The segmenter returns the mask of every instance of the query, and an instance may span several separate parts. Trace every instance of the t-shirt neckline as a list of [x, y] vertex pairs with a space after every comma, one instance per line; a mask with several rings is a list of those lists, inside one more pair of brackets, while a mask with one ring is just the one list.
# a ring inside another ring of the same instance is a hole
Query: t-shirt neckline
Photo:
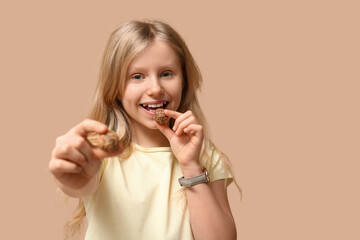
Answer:
[[143, 147], [135, 143], [134, 144], [135, 148], [143, 152], [171, 152], [171, 147], [155, 147], [151, 148]]

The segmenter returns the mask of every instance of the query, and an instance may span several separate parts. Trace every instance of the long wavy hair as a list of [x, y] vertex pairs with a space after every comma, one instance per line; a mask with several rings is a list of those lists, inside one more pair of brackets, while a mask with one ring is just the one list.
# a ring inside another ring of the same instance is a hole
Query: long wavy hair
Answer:
[[[106, 124], [120, 136], [124, 149], [121, 158], [126, 158], [132, 153], [132, 136], [129, 118], [120, 101], [124, 92], [127, 70], [132, 60], [155, 40], [159, 40], [169, 45], [175, 52], [181, 65], [182, 69], [184, 84], [181, 101], [177, 111], [182, 112], [189, 110], [196, 116], [199, 122], [203, 127], [204, 135], [204, 139], [201, 151], [201, 160], [203, 165], [206, 166], [209, 159], [206, 149], [213, 147], [220, 153], [224, 166], [234, 175], [232, 171], [230, 162], [226, 156], [211, 142], [204, 114], [201, 109], [197, 95], [202, 85], [202, 77], [200, 71], [185, 42], [177, 32], [165, 22], [154, 20], [146, 20], [144, 21], [130, 21], [123, 24], [111, 34], [106, 46], [103, 56], [100, 70], [98, 83], [95, 94], [95, 99], [94, 104], [89, 114], [89, 118]], [[68, 221], [65, 226], [66, 234], [66, 239], [70, 239], [73, 234], [79, 229], [86, 214], [83, 201], [79, 198], [79, 203], [71, 220]], [[234, 182], [241, 195], [241, 190], [234, 177]], [[174, 123], [173, 119], [170, 123], [171, 128]]]

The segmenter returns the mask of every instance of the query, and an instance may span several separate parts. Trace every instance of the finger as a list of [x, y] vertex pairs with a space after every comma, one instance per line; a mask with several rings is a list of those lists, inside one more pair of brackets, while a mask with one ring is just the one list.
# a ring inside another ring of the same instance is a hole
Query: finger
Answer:
[[190, 124], [189, 126], [184, 129], [184, 132], [190, 135], [195, 135], [201, 137], [202, 137], [203, 133], [203, 129], [201, 125], [197, 124]]
[[77, 135], [79, 135], [83, 137], [87, 137], [88, 133], [93, 132], [100, 133], [98, 134], [104, 133], [108, 130], [107, 126], [104, 124], [100, 122], [94, 120], [88, 119], [86, 119], [71, 129], [70, 132], [72, 132]]
[[195, 132], [191, 130], [190, 130], [187, 128], [185, 128], [184, 131], [186, 134], [191, 135], [195, 135]]
[[182, 114], [176, 119], [174, 124], [173, 129], [175, 132], [178, 128], [178, 125], [183, 121], [191, 116], [193, 116], [192, 112], [190, 111], [188, 111]]
[[182, 113], [175, 111], [167, 109], [164, 109], [164, 111], [165, 115], [166, 115], [171, 118], [176, 119], [183, 114], [184, 113]]
[[185, 119], [181, 122], [179, 123], [175, 133], [177, 136], [181, 135], [183, 133], [183, 129], [184, 129], [190, 125], [190, 124], [194, 123], [194, 118], [193, 116], [189, 116], [189, 117]]
[[82, 168], [78, 165], [72, 162], [66, 160], [60, 159], [54, 159], [50, 162], [49, 167], [50, 171], [55, 175], [61, 174], [64, 173], [78, 173], [82, 171]]
[[95, 157], [95, 158], [100, 159], [108, 158], [120, 155], [123, 151], [124, 150], [122, 145], [120, 143], [118, 147], [116, 150], [109, 152], [107, 152], [99, 148], [95, 147], [93, 147], [93, 150], [92, 150]]
[[155, 126], [164, 134], [166, 138], [170, 141], [171, 138], [173, 137], [174, 133], [166, 124], [159, 124], [156, 122], [155, 121]]
[[83, 154], [77, 149], [73, 146], [69, 144], [63, 144], [55, 149], [53, 154], [54, 158], [61, 159], [65, 159], [67, 160], [75, 163], [82, 166], [82, 167], [86, 167], [88, 164], [88, 160], [87, 160], [85, 155]]
[[78, 143], [77, 149], [87, 158], [89, 163], [93, 165], [97, 165], [100, 164], [102, 159], [120, 155], [123, 151], [123, 148], [120, 143], [117, 148], [114, 151], [108, 152], [96, 146], [91, 145], [87, 140], [83, 141], [82, 142], [83, 138], [80, 139]]

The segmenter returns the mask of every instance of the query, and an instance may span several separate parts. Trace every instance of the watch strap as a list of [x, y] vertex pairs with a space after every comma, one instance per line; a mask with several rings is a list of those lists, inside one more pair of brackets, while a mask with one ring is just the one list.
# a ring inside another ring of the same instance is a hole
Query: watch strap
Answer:
[[206, 183], [210, 182], [210, 180], [206, 168], [203, 168], [203, 173], [199, 175], [194, 177], [184, 179], [186, 178], [183, 177], [179, 178], [179, 182], [181, 186], [186, 187], [188, 187], [202, 183]]

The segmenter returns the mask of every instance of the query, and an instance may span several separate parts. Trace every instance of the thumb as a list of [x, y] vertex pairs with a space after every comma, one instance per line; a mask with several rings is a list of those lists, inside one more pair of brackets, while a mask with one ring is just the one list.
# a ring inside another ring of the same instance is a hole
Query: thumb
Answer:
[[167, 124], [158, 124], [155, 120], [154, 122], [155, 126], [164, 134], [166, 138], [170, 141], [174, 134], [175, 134], [173, 130], [171, 130]]

